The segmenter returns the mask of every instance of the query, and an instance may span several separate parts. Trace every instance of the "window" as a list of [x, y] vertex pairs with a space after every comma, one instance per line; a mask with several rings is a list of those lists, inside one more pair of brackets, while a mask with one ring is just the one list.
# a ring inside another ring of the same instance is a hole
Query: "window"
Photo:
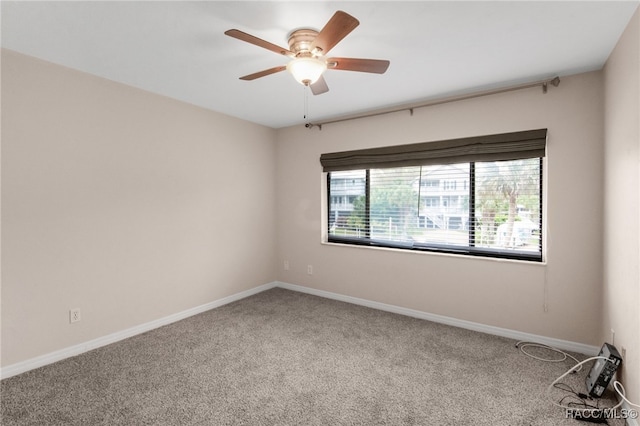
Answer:
[[438, 188], [439, 186], [439, 180], [433, 179], [426, 179], [422, 181], [421, 180], [421, 185], [425, 188]]
[[454, 180], [444, 180], [444, 188], [447, 190], [455, 190], [456, 188], [456, 181]]
[[[324, 154], [321, 160], [327, 172], [328, 204], [328, 242], [402, 248], [408, 249], [538, 261], [542, 261], [542, 180], [543, 160], [546, 142], [546, 130], [540, 130], [436, 143], [441, 154], [443, 146], [448, 152], [447, 156], [435, 155], [435, 160], [424, 154], [427, 144], [403, 145], [398, 148], [406, 154], [413, 148], [421, 159], [416, 162], [411, 155], [403, 155], [403, 161], [397, 161], [397, 152], [391, 147], [382, 149], [386, 161], [380, 161], [380, 148], [346, 153]], [[344, 159], [345, 155], [359, 159], [350, 165], [335, 165], [332, 161], [335, 157]], [[477, 145], [479, 139], [484, 146], [469, 155], [468, 145]], [[371, 163], [374, 156], [380, 167], [362, 167], [363, 161]], [[347, 202], [334, 203], [335, 198], [347, 195]], [[353, 182], [346, 189], [341, 183], [346, 181]]]

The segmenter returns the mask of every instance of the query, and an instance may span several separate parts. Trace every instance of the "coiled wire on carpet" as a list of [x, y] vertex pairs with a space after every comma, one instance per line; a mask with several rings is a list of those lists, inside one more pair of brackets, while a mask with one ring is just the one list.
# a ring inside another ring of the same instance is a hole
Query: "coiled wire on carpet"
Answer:
[[[569, 358], [573, 359], [578, 365], [579, 360], [573, 356], [561, 350], [548, 345], [538, 343], [523, 341], [518, 341], [515, 346], [520, 349], [521, 352], [527, 356], [544, 362], [562, 362]], [[553, 359], [543, 358], [536, 356], [525, 350], [526, 347], [534, 347], [546, 349], [560, 354], [563, 356], [559, 359]], [[574, 372], [580, 371], [583, 365], [580, 365], [580, 369], [573, 371]]]

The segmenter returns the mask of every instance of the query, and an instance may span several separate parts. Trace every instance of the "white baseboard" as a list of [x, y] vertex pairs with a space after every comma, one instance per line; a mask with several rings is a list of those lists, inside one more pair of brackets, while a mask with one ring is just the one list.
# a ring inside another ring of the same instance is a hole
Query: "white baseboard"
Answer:
[[46, 354], [4, 367], [0, 371], [0, 379], [8, 378], [55, 362], [60, 361], [109, 344], [114, 343], [181, 320], [236, 301], [275, 287], [277, 283], [272, 282], [202, 305], [180, 312], [149, 322], [98, 338], [76, 345]]
[[271, 282], [218, 300], [108, 335], [4, 367], [0, 371], [0, 378], [7, 378], [110, 344], [172, 323], [253, 295], [272, 288], [277, 287], [381, 310], [472, 330], [514, 339], [541, 343], [564, 350], [580, 353], [591, 356], [598, 355], [599, 347], [511, 330], [401, 307], [301, 286], [282, 282]]
[[531, 342], [539, 343], [563, 350], [579, 353], [591, 356], [595, 356], [599, 353], [600, 347], [527, 333], [454, 318], [396, 306], [387, 304], [325, 291], [277, 281], [276, 286], [282, 288], [336, 300], [368, 307], [380, 310], [399, 314], [471, 330], [504, 337]]

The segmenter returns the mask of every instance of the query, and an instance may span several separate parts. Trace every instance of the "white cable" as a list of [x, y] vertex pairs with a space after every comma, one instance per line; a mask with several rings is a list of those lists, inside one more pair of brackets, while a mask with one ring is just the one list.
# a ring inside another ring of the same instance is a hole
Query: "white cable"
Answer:
[[[633, 403], [626, 398], [626, 392], [623, 385], [618, 380], [614, 381], [613, 386], [615, 390], [623, 401], [627, 402], [630, 406], [639, 407], [640, 409], [640, 405]], [[620, 387], [620, 389], [617, 388]]]
[[[516, 345], [520, 350], [523, 353], [527, 356], [545, 362], [562, 362], [569, 358], [573, 360], [577, 363], [579, 363], [579, 360], [571, 355], [559, 349], [543, 344], [536, 343], [532, 342], [522, 341], [517, 341]], [[561, 354], [563, 358], [557, 359], [552, 359], [542, 358], [525, 351], [524, 347], [536, 347], [546, 349]], [[579, 369], [574, 372], [582, 370], [582, 364]]]

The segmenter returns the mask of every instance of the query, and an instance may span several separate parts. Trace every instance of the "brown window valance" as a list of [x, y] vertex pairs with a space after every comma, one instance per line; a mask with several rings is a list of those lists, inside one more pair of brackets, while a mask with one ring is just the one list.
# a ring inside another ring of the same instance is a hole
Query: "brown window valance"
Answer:
[[510, 160], [545, 156], [547, 129], [533, 130], [500, 134], [403, 145], [322, 154], [320, 160], [324, 172], [347, 170], [365, 169], [440, 164], [449, 164], [467, 162]]

